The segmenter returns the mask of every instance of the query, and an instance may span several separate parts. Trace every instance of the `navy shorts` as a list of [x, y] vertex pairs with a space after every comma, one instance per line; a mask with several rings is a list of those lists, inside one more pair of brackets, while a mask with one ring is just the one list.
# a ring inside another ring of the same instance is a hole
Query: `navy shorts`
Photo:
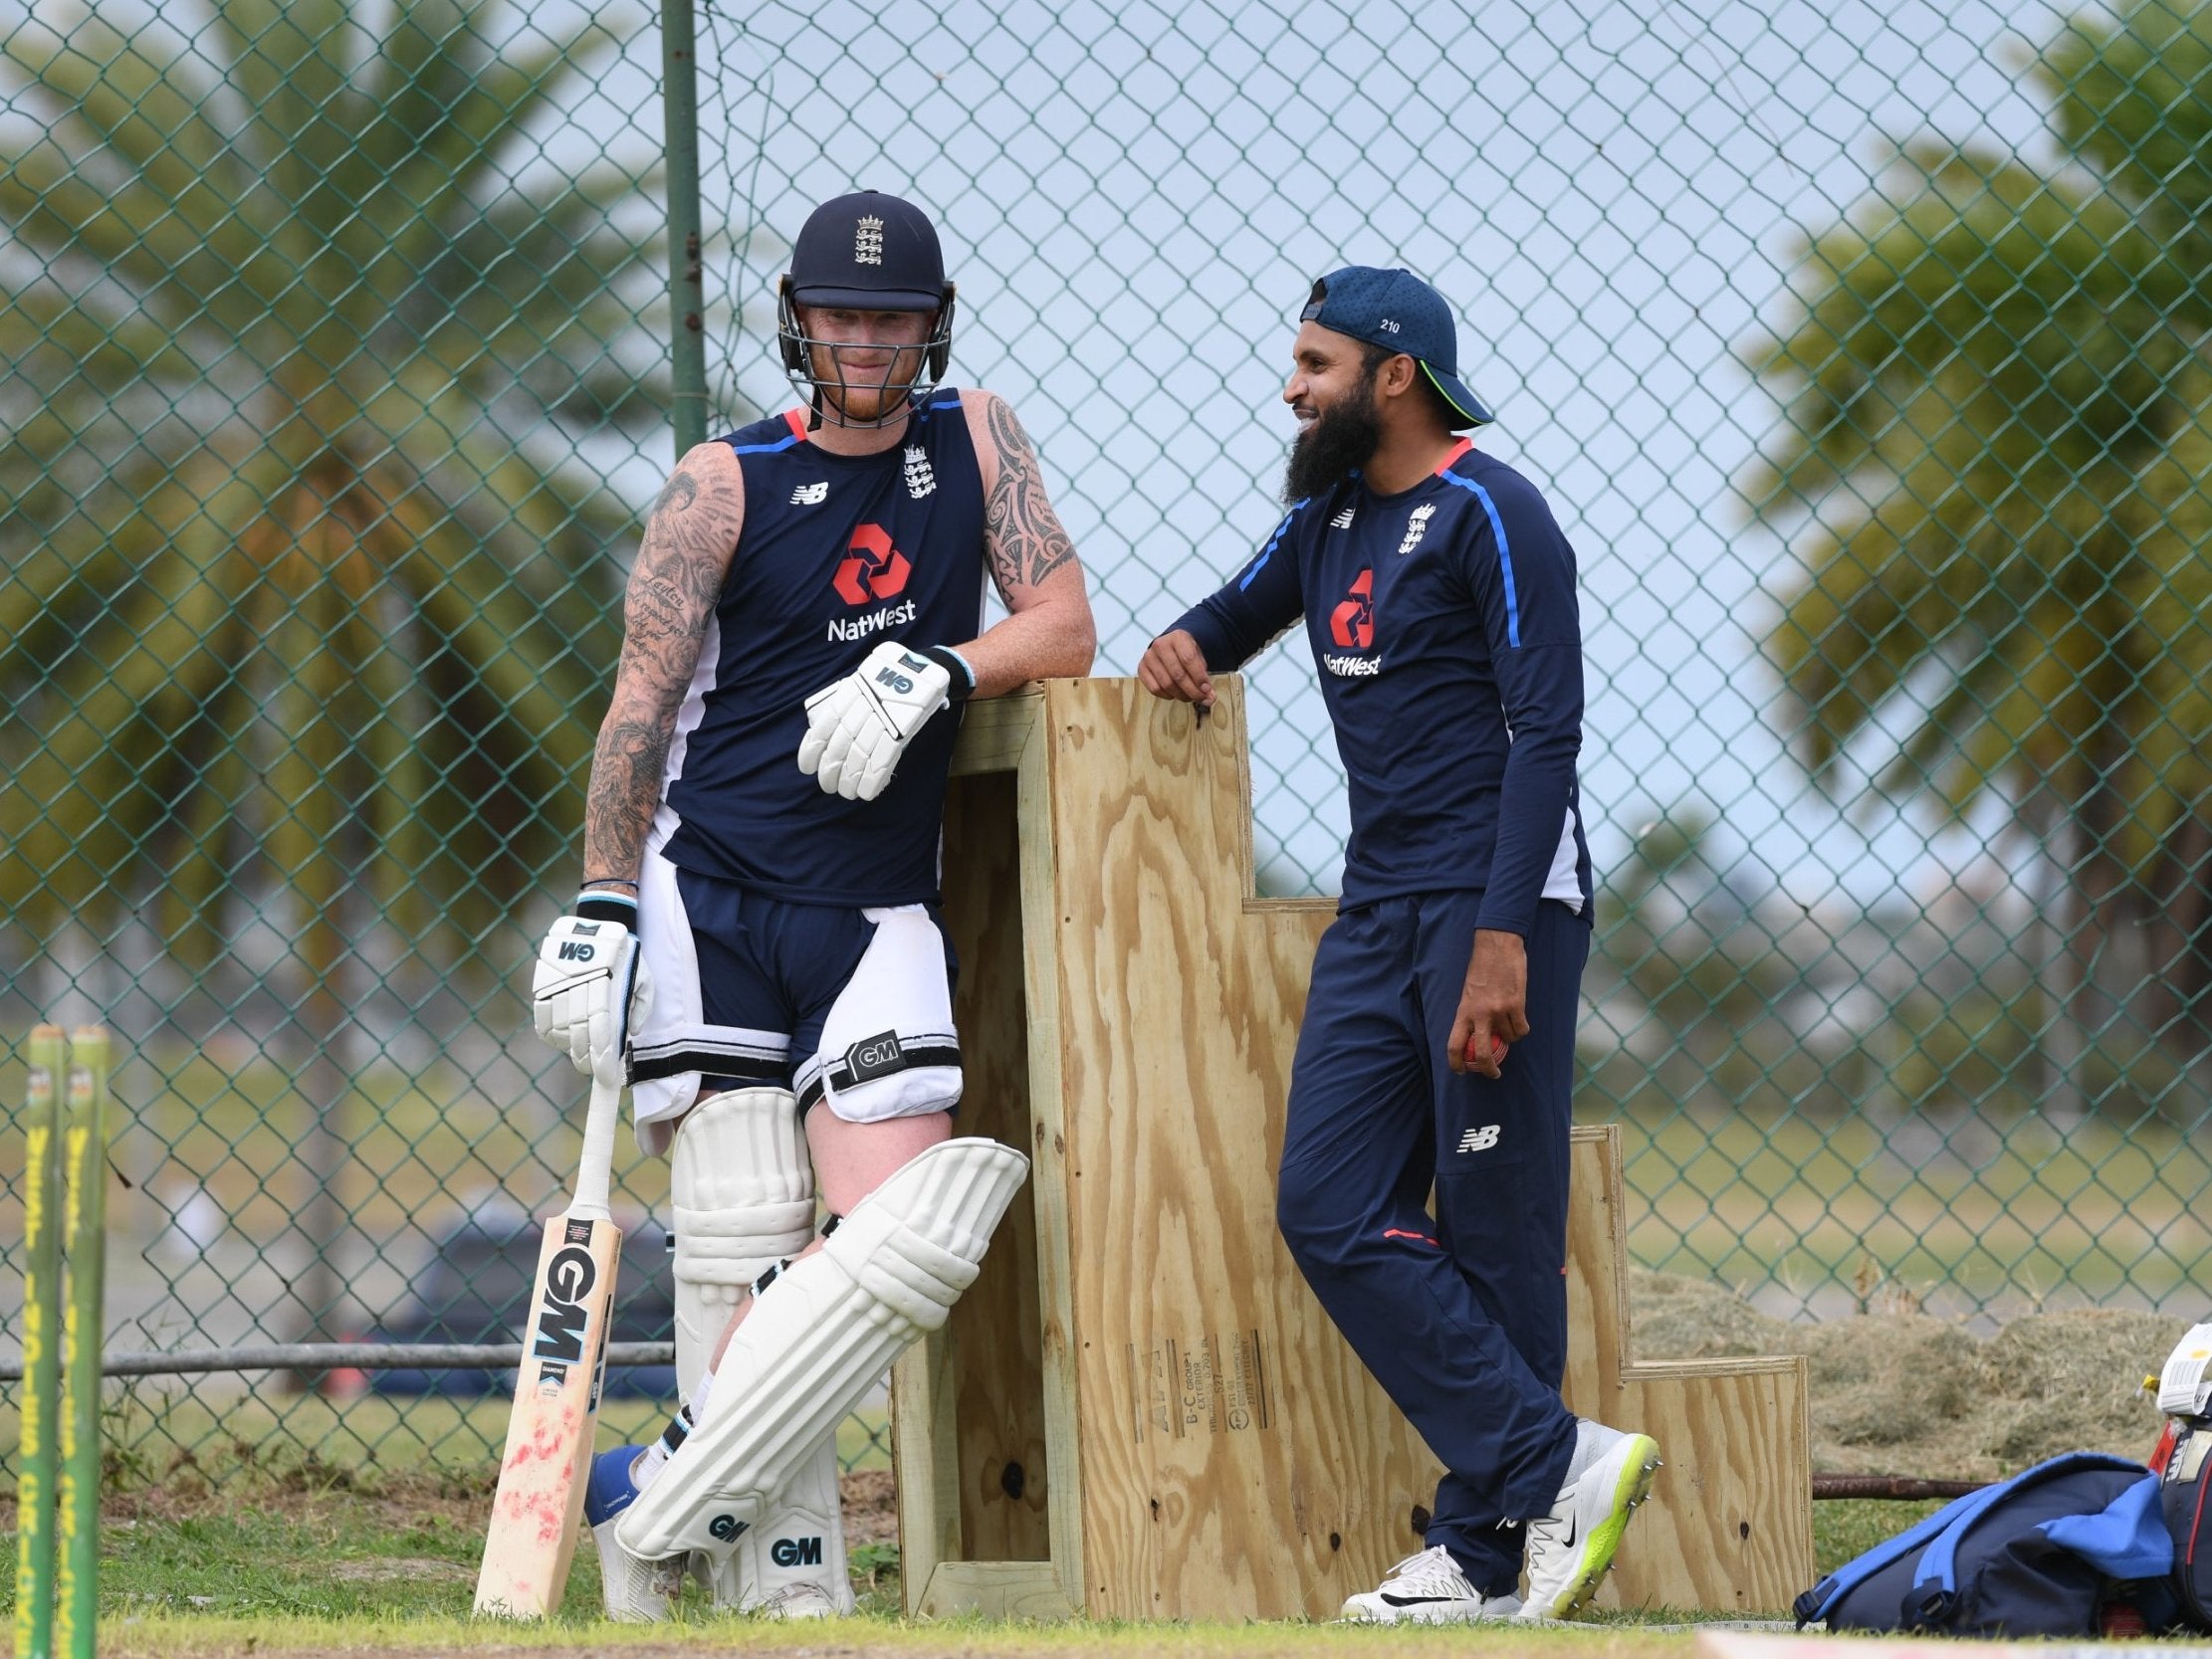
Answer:
[[865, 1122], [953, 1109], [959, 1100], [962, 1070], [951, 1005], [958, 964], [933, 906], [854, 909], [770, 898], [726, 880], [675, 867], [649, 852], [641, 881], [639, 933], [643, 957], [655, 983], [652, 1009], [632, 1037], [632, 1079], [641, 1142], [662, 1141], [648, 1132], [682, 1117], [703, 1089], [765, 1086], [791, 1090], [801, 1112], [822, 1103], [846, 1121]]

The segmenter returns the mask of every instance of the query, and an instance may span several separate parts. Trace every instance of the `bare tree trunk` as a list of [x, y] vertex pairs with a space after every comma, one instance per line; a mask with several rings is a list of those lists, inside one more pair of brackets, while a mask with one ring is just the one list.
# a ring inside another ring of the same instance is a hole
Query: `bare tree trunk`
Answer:
[[[313, 668], [286, 688], [285, 696], [308, 704], [289, 725], [290, 748], [277, 769], [291, 786], [291, 824], [303, 839], [293, 856], [292, 884], [306, 915], [296, 949], [304, 971], [304, 995], [296, 1018], [310, 1046], [300, 1085], [310, 1118], [300, 1154], [310, 1176], [310, 1190], [298, 1224], [310, 1255], [294, 1288], [300, 1341], [331, 1341], [344, 1289], [336, 1258], [349, 1218], [340, 1190], [349, 1149], [342, 1123], [351, 1081], [340, 1057], [355, 971], [350, 907], [360, 849], [355, 757], [337, 711], [344, 689], [339, 654], [325, 648], [302, 656]], [[343, 613], [324, 573], [330, 563], [328, 494], [303, 486], [295, 510], [308, 518], [286, 572], [298, 595], [287, 625], [313, 629], [322, 640], [334, 639]], [[294, 1380], [311, 1387], [321, 1378], [304, 1372]]]
[[2174, 827], [2161, 850], [2153, 893], [2148, 970], [2163, 988], [2159, 1042], [2182, 1076], [2181, 1098], [2171, 1103], [2166, 1115], [2179, 1127], [2196, 1134], [2212, 1106], [2212, 823], [2193, 813]]
[[[341, 1125], [349, 1090], [347, 1071], [338, 1058], [346, 1015], [337, 984], [345, 970], [342, 931], [330, 921], [311, 924], [310, 934], [331, 934], [335, 953], [310, 952], [314, 985], [303, 1004], [301, 1021], [311, 1047], [301, 1082], [301, 1092], [311, 1116], [301, 1154], [312, 1187], [298, 1224], [311, 1254], [294, 1291], [300, 1314], [296, 1342], [327, 1342], [340, 1335], [332, 1327], [343, 1292], [335, 1258], [348, 1218], [341, 1187], [349, 1146]], [[314, 1384], [312, 1372], [299, 1376], [303, 1385]]]
[[2078, 1126], [2088, 1114], [2080, 1076], [2087, 1046], [2073, 1008], [2080, 979], [2072, 938], [2086, 923], [2086, 908], [2071, 875], [2083, 833], [2079, 824], [2046, 793], [2028, 807], [2037, 828], [2034, 891], [2036, 911], [2036, 979], [2042, 993], [2044, 1010], [2038, 1042], [2043, 1074], [2039, 1107], [2045, 1117], [2061, 1130]]

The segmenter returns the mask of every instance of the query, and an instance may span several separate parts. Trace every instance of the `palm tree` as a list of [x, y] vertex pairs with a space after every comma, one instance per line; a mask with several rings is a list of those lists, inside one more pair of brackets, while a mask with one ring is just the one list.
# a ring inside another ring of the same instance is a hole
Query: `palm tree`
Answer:
[[2058, 32], [2026, 69], [2066, 154], [2058, 166], [1923, 139], [1895, 145], [1881, 188], [1798, 248], [1791, 316], [1743, 353], [1787, 413], [1744, 488], [1754, 516], [1798, 533], [1799, 557], [1765, 647], [1796, 710], [1799, 750], [1818, 774], [1834, 779], [1847, 752], [1868, 760], [1881, 789], [1930, 797], [1957, 814], [1994, 791], [2048, 851], [2058, 874], [2054, 924], [2072, 960], [2071, 1019], [2122, 1048], [2130, 1026], [2165, 1044], [2167, 1066], [2212, 1059], [2212, 10], [2135, 0], [2110, 21], [2085, 18]]
[[631, 514], [575, 452], [573, 434], [666, 407], [630, 299], [661, 258], [641, 179], [606, 159], [561, 178], [532, 163], [531, 122], [574, 97], [618, 39], [601, 21], [557, 39], [515, 29], [494, 0], [404, 0], [375, 39], [338, 0], [217, 0], [210, 26], [188, 39], [157, 17], [125, 34], [93, 13], [41, 10], [3, 42], [7, 106], [43, 129], [0, 153], [0, 216], [16, 247], [0, 267], [0, 907], [36, 940], [142, 912], [181, 960], [206, 964], [248, 905], [290, 924], [290, 1041], [314, 1124], [302, 1155], [317, 1189], [300, 1223], [314, 1261], [294, 1292], [311, 1333], [332, 1309], [344, 1078], [337, 1047], [366, 976], [359, 945], [372, 912], [441, 977], [469, 965], [520, 897], [571, 849], [603, 686], [619, 645], [613, 544]]

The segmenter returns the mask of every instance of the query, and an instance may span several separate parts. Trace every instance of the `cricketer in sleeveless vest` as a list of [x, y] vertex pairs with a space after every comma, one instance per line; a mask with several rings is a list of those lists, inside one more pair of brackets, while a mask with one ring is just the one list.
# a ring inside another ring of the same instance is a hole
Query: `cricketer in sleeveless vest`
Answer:
[[872, 802], [826, 794], [796, 763], [808, 696], [856, 669], [872, 647], [891, 639], [913, 645], [963, 644], [980, 633], [985, 569], [985, 510], [979, 462], [956, 389], [941, 387], [917, 407], [902, 443], [868, 457], [833, 454], [808, 441], [806, 411], [792, 409], [725, 437], [744, 470], [743, 531], [675, 727], [654, 839], [671, 863], [788, 901], [859, 908], [938, 902], [942, 809], [961, 706], [929, 722], [909, 745], [889, 786]]

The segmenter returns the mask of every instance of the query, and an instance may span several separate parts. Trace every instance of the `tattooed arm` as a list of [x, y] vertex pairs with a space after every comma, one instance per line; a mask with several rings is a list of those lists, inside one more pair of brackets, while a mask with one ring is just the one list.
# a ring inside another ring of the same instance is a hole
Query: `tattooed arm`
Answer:
[[660, 799], [663, 771], [677, 716], [742, 529], [744, 505], [742, 466], [726, 445], [702, 444], [686, 454], [650, 513], [627, 588], [624, 639], [610, 708], [598, 732], [585, 811], [584, 880], [636, 881], [647, 836]]
[[964, 411], [979, 458], [986, 501], [986, 551], [995, 584], [1010, 614], [972, 643], [951, 642], [976, 671], [978, 696], [996, 696], [1034, 679], [1087, 674], [1096, 650], [1096, 632], [1082, 572], [1071, 541], [1049, 503], [1033, 445], [1009, 406], [994, 393], [963, 392]]

